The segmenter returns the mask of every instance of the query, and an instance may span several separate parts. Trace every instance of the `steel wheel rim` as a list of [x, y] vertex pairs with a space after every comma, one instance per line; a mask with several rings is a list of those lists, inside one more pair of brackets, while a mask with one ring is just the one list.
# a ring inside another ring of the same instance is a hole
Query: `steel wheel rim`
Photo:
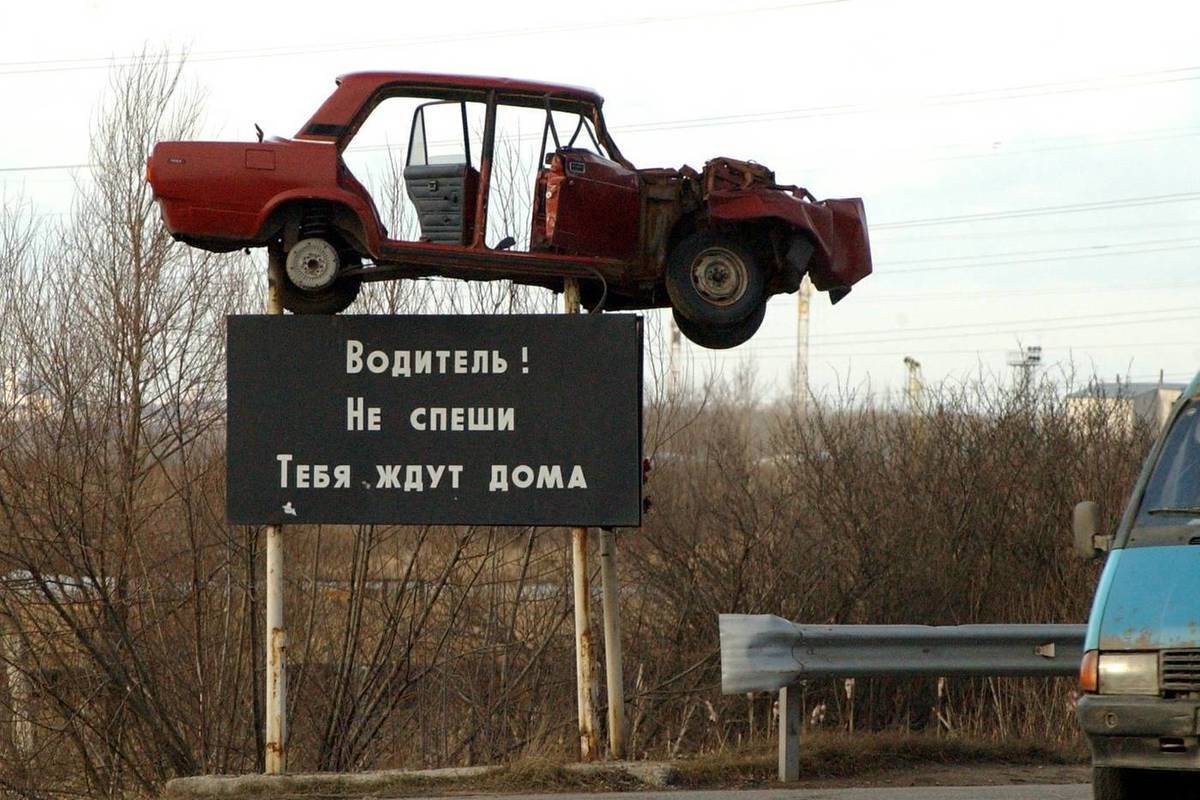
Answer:
[[298, 288], [308, 291], [316, 291], [327, 287], [333, 283], [340, 265], [337, 251], [330, 243], [321, 239], [311, 238], [300, 241], [287, 253], [286, 270], [289, 280]]
[[737, 303], [746, 293], [749, 282], [749, 271], [743, 259], [731, 250], [721, 247], [711, 247], [705, 249], [694, 259], [691, 270], [691, 279], [694, 289], [706, 302], [719, 307], [726, 307]]

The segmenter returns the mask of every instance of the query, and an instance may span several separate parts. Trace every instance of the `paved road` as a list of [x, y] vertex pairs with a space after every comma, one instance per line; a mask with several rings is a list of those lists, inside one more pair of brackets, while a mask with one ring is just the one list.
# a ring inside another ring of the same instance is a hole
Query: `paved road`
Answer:
[[[868, 788], [829, 789], [692, 791], [646, 792], [585, 794], [504, 795], [504, 800], [729, 800], [734, 797], [738, 800], [1087, 800], [1090, 796], [1090, 786], [1082, 784], [1066, 785], [1027, 784], [1004, 786]], [[495, 796], [467, 797], [455, 800], [498, 800]]]

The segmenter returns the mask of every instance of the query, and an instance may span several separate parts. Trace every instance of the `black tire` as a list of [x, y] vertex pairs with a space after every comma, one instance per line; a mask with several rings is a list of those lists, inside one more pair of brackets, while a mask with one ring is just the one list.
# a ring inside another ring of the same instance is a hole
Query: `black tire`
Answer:
[[665, 284], [674, 309], [686, 319], [703, 326], [729, 327], [745, 320], [764, 303], [766, 295], [766, 276], [763, 266], [745, 243], [732, 234], [706, 231], [692, 234], [676, 245], [667, 258]]
[[677, 309], [673, 309], [674, 320], [680, 331], [692, 342], [709, 349], [730, 349], [738, 346], [751, 338], [761, 325], [765, 316], [766, 303], [762, 302], [744, 320], [729, 326], [715, 326], [698, 324], [684, 317]]
[[1093, 767], [1093, 800], [1141, 800], [1145, 798], [1159, 798], [1166, 800], [1200, 797], [1200, 773], [1180, 771], [1148, 770], [1110, 767]]
[[[286, 255], [280, 250], [271, 247], [268, 251], [271, 272], [279, 276], [279, 293], [282, 306], [295, 314], [337, 314], [349, 307], [358, 296], [362, 282], [356, 278], [337, 278], [329, 286], [313, 291], [303, 289], [295, 285], [288, 276], [286, 268]], [[342, 261], [342, 268], [357, 264], [357, 257], [349, 253], [339, 253]]]

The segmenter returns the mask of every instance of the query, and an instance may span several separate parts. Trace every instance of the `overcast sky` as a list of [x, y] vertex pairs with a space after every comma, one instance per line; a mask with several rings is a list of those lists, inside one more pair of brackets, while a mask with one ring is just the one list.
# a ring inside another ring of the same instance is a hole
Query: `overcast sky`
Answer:
[[[189, 49], [187, 76], [207, 93], [206, 135], [247, 140], [258, 122], [269, 134], [292, 135], [332, 89], [335, 75], [365, 68], [505, 75], [592, 86], [606, 97], [605, 115], [624, 154], [639, 166], [697, 166], [716, 154], [761, 161], [784, 182], [803, 184], [819, 197], [861, 196], [866, 200], [876, 271], [835, 308], [817, 294], [811, 321], [810, 380], [817, 391], [866, 382], [880, 392], [903, 385], [905, 355], [918, 359], [929, 382], [986, 370], [1002, 374], [1017, 345], [1041, 345], [1049, 370], [1072, 362], [1077, 372], [1186, 381], [1200, 365], [1200, 155], [1200, 56], [1196, 44], [1200, 5], [1192, 2], [1067, 0], [874, 0], [592, 3], [279, 3], [54, 0], [40, 3], [5, 3], [0, 13], [0, 83], [8, 110], [0, 134], [0, 192], [32, 200], [44, 215], [66, 212], [75, 180], [86, 180], [86, 169], [57, 168], [87, 163], [88, 126], [105, 86], [109, 65], [151, 46]], [[687, 347], [698, 371], [752, 362], [767, 391], [788, 391], [795, 357], [795, 295], [772, 299], [765, 325], [749, 344], [721, 354]]]

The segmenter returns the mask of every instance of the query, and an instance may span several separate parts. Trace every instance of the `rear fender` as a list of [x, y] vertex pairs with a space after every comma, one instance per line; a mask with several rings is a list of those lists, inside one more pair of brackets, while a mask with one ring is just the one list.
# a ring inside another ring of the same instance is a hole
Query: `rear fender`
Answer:
[[[861, 199], [855, 198], [807, 202], [780, 190], [751, 189], [738, 191], [713, 191], [708, 198], [708, 216], [713, 222], [743, 225], [751, 222], [772, 220], [782, 222], [797, 236], [802, 238], [812, 249], [807, 271], [815, 287], [823, 291], [847, 288], [871, 273], [872, 263], [864, 209]], [[799, 259], [806, 248], [789, 242], [785, 249], [780, 268], [790, 267], [790, 263]]]
[[361, 255], [378, 256], [382, 235], [373, 210], [357, 194], [341, 191], [314, 191], [310, 189], [299, 189], [278, 194], [258, 217], [258, 240], [265, 241], [281, 235], [285, 237], [285, 247], [293, 243], [286, 240], [294, 237], [305, 209], [321, 205], [331, 208], [333, 213], [331, 223]]

